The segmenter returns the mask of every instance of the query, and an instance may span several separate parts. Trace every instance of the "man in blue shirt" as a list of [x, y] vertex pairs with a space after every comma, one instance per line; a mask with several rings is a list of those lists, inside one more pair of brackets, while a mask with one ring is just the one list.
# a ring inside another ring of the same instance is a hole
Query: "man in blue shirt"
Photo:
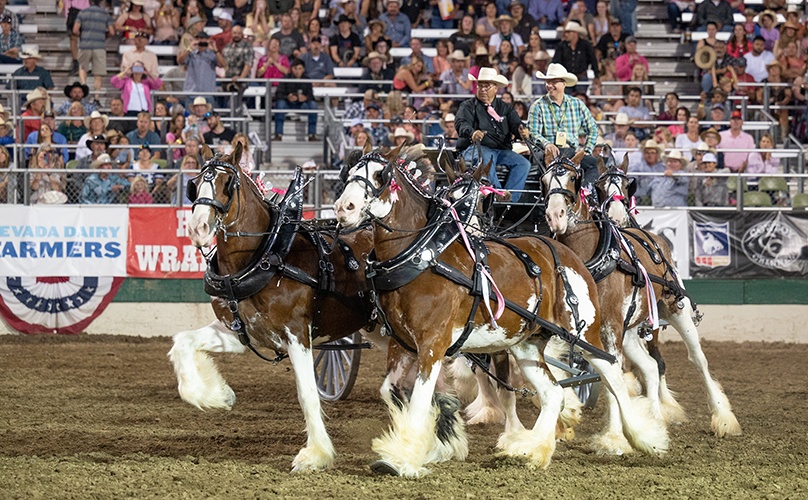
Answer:
[[656, 207], [677, 206], [687, 206], [690, 178], [676, 174], [683, 173], [687, 160], [679, 150], [672, 150], [668, 153], [666, 161], [665, 168], [662, 176], [646, 178], [651, 196], [651, 204]]
[[[42, 58], [36, 49], [29, 49], [28, 51], [24, 51], [19, 55], [23, 62], [23, 66], [12, 73], [13, 76], [37, 77], [37, 80], [28, 80], [12, 79], [9, 83], [9, 89], [13, 84], [19, 90], [31, 91], [39, 87], [43, 87], [49, 90], [54, 88], [54, 83], [52, 79], [50, 71], [37, 65]], [[25, 91], [21, 95], [21, 102], [25, 102]]]
[[385, 13], [378, 17], [387, 27], [387, 33], [392, 41], [394, 47], [405, 47], [409, 46], [411, 38], [411, 25], [408, 17], [400, 13], [400, 0], [388, 0]]
[[[322, 40], [318, 37], [313, 37], [309, 43], [308, 51], [300, 58], [305, 63], [305, 73], [313, 80], [334, 79], [334, 66], [331, 58], [322, 51]], [[322, 86], [322, 83], [314, 83], [315, 86]]]
[[565, 19], [565, 15], [562, 0], [529, 0], [527, 10], [529, 15], [537, 21], [540, 29], [554, 29], [560, 25]]
[[227, 63], [223, 56], [218, 50], [216, 44], [210, 41], [208, 34], [201, 30], [188, 49], [181, 48], [177, 58], [178, 64], [187, 66], [186, 77], [183, 89], [184, 92], [190, 92], [194, 94], [186, 96], [186, 108], [190, 108], [195, 97], [202, 96], [212, 104], [211, 93], [216, 91], [216, 75], [215, 70], [217, 66], [226, 67]]
[[[150, 130], [151, 116], [149, 112], [144, 111], [137, 114], [137, 125], [135, 130], [133, 130], [126, 135], [131, 145], [148, 145], [152, 146], [161, 144], [161, 140], [159, 135], [153, 131]], [[161, 150], [156, 150], [152, 158], [159, 159], [161, 154]]]

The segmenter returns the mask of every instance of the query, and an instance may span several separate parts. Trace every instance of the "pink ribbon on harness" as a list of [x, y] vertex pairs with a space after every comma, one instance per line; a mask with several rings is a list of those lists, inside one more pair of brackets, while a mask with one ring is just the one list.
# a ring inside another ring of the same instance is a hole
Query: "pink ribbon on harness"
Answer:
[[392, 202], [397, 202], [398, 200], [398, 195], [397, 193], [402, 190], [401, 186], [397, 184], [397, 182], [393, 179], [391, 181], [389, 189], [390, 193], [390, 198]]
[[492, 186], [485, 185], [480, 187], [480, 193], [484, 196], [486, 196], [492, 194], [503, 196], [506, 192], [503, 190], [499, 190], [495, 188]]
[[[493, 278], [487, 270], [481, 266], [480, 270], [485, 278], [483, 282], [483, 293], [485, 297], [485, 305], [491, 319], [491, 324], [493, 328], [498, 328], [496, 320], [500, 318], [504, 311], [505, 305], [504, 297], [497, 286]], [[469, 241], [464, 227], [460, 220], [455, 208], [445, 199], [440, 199], [450, 210], [454, 218], [466, 248], [476, 265], [477, 259], [475, 254]], [[497, 309], [496, 313], [492, 312], [489, 301], [488, 292], [486, 283], [490, 283], [497, 302]], [[495, 192], [498, 190], [490, 188]]]

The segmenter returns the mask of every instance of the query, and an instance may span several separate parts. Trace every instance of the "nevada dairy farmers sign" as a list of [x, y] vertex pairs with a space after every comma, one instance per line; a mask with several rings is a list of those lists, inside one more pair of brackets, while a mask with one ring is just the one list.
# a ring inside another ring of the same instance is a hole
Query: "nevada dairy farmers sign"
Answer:
[[124, 206], [99, 207], [65, 206], [35, 206], [31, 207], [8, 205], [0, 208], [0, 276], [30, 277], [49, 276], [126, 276], [126, 252], [128, 232], [128, 209]]
[[193, 246], [187, 233], [187, 224], [191, 216], [191, 208], [181, 208], [131, 207], [129, 211], [129, 244], [127, 260], [127, 275], [131, 277], [150, 278], [201, 278], [206, 268], [206, 263], [200, 252]]

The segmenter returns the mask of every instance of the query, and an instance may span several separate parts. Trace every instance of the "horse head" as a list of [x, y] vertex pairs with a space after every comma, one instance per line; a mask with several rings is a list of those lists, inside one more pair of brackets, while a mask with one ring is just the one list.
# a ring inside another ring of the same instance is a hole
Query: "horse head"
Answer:
[[[188, 225], [188, 232], [192, 242], [197, 248], [210, 247], [217, 232], [236, 220], [243, 201], [234, 202], [242, 195], [242, 173], [239, 164], [242, 152], [242, 145], [238, 142], [231, 154], [214, 154], [206, 144], [202, 149], [202, 155], [205, 163], [200, 174], [189, 182], [186, 187], [186, 196], [193, 202], [192, 215]], [[253, 185], [249, 181], [246, 185]]]
[[567, 231], [570, 220], [577, 215], [581, 215], [584, 210], [588, 210], [580, 195], [583, 173], [579, 165], [585, 153], [582, 149], [570, 159], [560, 155], [555, 158], [548, 151], [545, 158], [546, 168], [541, 176], [543, 194], [546, 202], [546, 219], [551, 230], [558, 234], [563, 234]]
[[624, 227], [628, 225], [630, 216], [629, 207], [630, 202], [636, 190], [636, 179], [626, 176], [628, 165], [628, 155], [625, 155], [622, 162], [619, 166], [613, 163], [609, 165], [599, 161], [599, 177], [594, 185], [598, 199], [601, 204], [601, 210], [605, 213], [617, 224]]

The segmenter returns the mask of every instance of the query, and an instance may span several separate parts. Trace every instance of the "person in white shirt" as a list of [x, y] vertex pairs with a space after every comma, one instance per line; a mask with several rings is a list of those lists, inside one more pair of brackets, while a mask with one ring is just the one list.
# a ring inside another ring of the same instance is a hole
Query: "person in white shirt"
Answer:
[[765, 49], [765, 39], [760, 36], [756, 36], [752, 44], [752, 51], [743, 56], [747, 62], [746, 72], [754, 78], [756, 82], [760, 82], [768, 77], [767, 65], [775, 60], [773, 53]]

